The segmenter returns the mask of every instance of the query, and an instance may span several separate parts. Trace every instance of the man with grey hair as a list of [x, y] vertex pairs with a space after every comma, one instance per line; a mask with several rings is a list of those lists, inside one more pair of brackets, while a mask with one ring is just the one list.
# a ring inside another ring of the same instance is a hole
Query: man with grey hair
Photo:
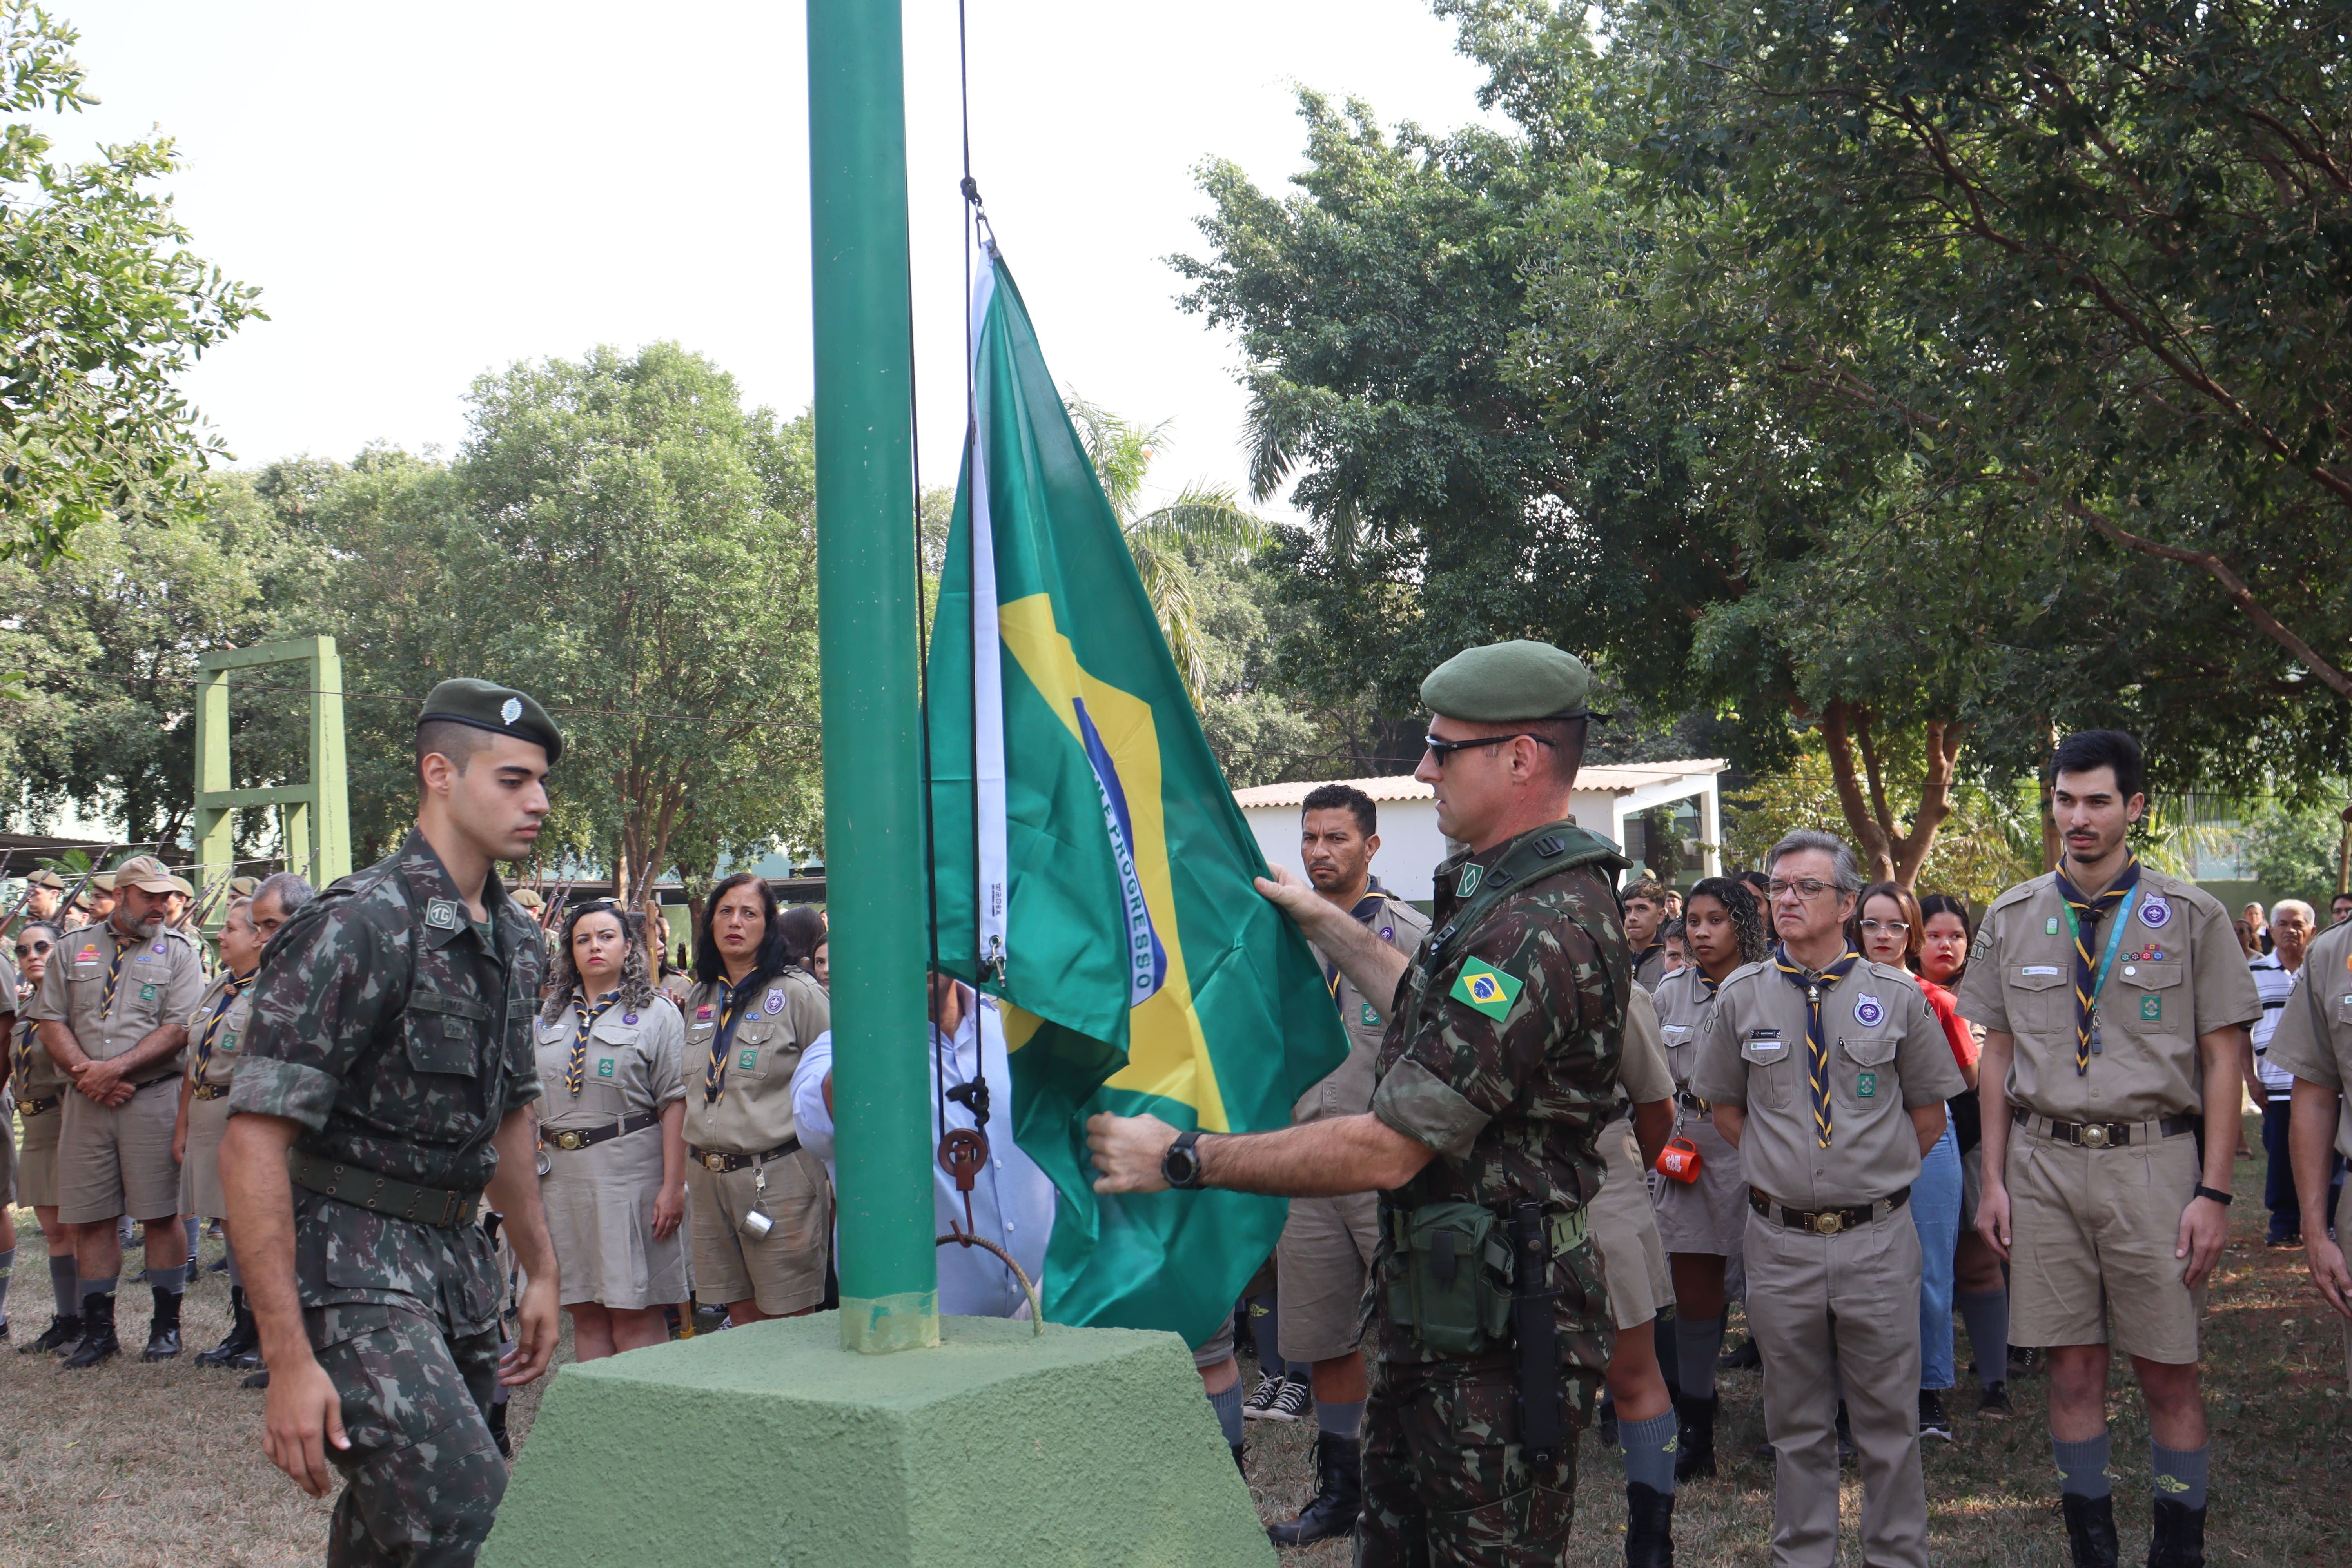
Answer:
[[1966, 1087], [1936, 1016], [1907, 972], [1865, 960], [1845, 940], [1863, 879], [1851, 848], [1832, 835], [1805, 829], [1783, 837], [1766, 861], [1778, 944], [1770, 959], [1736, 970], [1722, 982], [1702, 1022], [1691, 1090], [1710, 1102], [1717, 1130], [1739, 1151], [1750, 1194], [1746, 1236], [1747, 1310], [1761, 1356], [1768, 1436], [1777, 1453], [1773, 1562], [1800, 1568], [1831, 1568], [1838, 1549], [1839, 1468], [1835, 1413], [1841, 1389], [1849, 1411], [1864, 1489], [1863, 1548], [1870, 1563], [1927, 1568], [1927, 1514], [1916, 1396], [1922, 1349], [1916, 1319], [1923, 1255], [1906, 1207], [1923, 1157], [1946, 1129], [1945, 1100]]

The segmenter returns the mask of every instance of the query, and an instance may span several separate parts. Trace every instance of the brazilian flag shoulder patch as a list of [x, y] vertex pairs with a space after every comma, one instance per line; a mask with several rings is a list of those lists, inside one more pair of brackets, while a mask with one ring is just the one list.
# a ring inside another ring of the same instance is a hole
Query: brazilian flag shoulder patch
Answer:
[[1498, 1022], [1506, 1017], [1524, 984], [1496, 967], [1474, 959], [1464, 965], [1449, 994]]

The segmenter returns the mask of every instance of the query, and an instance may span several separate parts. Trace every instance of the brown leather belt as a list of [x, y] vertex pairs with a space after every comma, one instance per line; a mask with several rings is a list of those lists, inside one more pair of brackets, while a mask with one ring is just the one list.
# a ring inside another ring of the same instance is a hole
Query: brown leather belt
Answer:
[[192, 1097], [196, 1101], [212, 1101], [226, 1098], [230, 1092], [230, 1087], [200, 1082], [193, 1089]]
[[2185, 1113], [2158, 1120], [2126, 1122], [2074, 1123], [2043, 1117], [2020, 1107], [2012, 1110], [2013, 1121], [2039, 1136], [2081, 1147], [2095, 1149], [2129, 1146], [2136, 1142], [2144, 1143], [2191, 1132], [2197, 1125], [2196, 1119]]
[[604, 1142], [657, 1125], [660, 1116], [653, 1111], [626, 1114], [616, 1122], [591, 1129], [553, 1131], [541, 1130], [541, 1141], [549, 1146], [567, 1152], [578, 1152]]
[[389, 1216], [443, 1228], [455, 1228], [473, 1222], [480, 1193], [426, 1187], [361, 1167], [341, 1163], [296, 1148], [288, 1153], [288, 1173], [294, 1183], [331, 1199]]
[[797, 1135], [771, 1149], [755, 1153], [731, 1153], [710, 1151], [688, 1145], [688, 1155], [694, 1163], [715, 1173], [726, 1173], [787, 1156], [800, 1150], [801, 1142]]
[[1866, 1205], [1808, 1211], [1781, 1205], [1759, 1189], [1749, 1188], [1749, 1204], [1757, 1214], [1787, 1227], [1822, 1236], [1833, 1236], [1879, 1219], [1906, 1206], [1912, 1190], [1907, 1185], [1885, 1198]]
[[163, 1083], [178, 1081], [184, 1077], [183, 1071], [175, 1070], [131, 1084], [134, 1092], [138, 1092]]

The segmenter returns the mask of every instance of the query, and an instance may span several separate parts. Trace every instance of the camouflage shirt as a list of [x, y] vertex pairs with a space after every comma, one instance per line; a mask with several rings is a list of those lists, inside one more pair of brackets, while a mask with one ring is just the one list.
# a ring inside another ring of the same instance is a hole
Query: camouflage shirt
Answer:
[[[1436, 1202], [1475, 1201], [1507, 1219], [1520, 1198], [1534, 1197], [1550, 1216], [1580, 1210], [1603, 1180], [1597, 1135], [1614, 1113], [1631, 965], [1612, 880], [1625, 863], [1605, 841], [1562, 822], [1534, 829], [1479, 855], [1457, 854], [1437, 869], [1433, 931], [1402, 979], [1379, 1059], [1372, 1114], [1439, 1154], [1404, 1186], [1381, 1194], [1383, 1221], [1370, 1301], [1378, 1310], [1393, 1282], [1391, 1213]], [[1570, 1288], [1560, 1295], [1559, 1323], [1570, 1359], [1599, 1370], [1606, 1297]], [[1395, 1362], [1436, 1359], [1380, 1310], [1379, 1356]]]

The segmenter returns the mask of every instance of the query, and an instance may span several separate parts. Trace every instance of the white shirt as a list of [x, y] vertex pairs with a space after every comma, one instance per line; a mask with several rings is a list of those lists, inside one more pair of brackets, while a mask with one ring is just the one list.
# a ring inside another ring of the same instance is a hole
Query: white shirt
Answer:
[[[1057, 1197], [1050, 1179], [1013, 1142], [1012, 1080], [1000, 1016], [992, 1000], [963, 987], [964, 1013], [954, 1041], [948, 1044], [935, 1025], [929, 1030], [938, 1069], [949, 1089], [969, 1082], [983, 1069], [991, 1094], [988, 1164], [976, 1175], [971, 1197], [971, 1230], [1005, 1248], [1043, 1291], [1043, 1267]], [[939, 1247], [940, 1311], [968, 1316], [1011, 1317], [1026, 1306], [1026, 1297], [1002, 1260], [982, 1247]], [[795, 1072], [793, 1092], [796, 1121], [803, 1144], [824, 1159], [832, 1176], [835, 1163], [835, 1126], [823, 1094], [833, 1066], [834, 1038], [828, 1030], [808, 1046]], [[933, 1158], [937, 1236], [966, 1228], [964, 1194]], [[931, 1131], [934, 1150], [942, 1134], [934, 1069], [925, 1071], [926, 1089], [932, 1089]], [[961, 1101], [947, 1101], [948, 1128], [973, 1128], [974, 1117]]]
[[2252, 1025], [2251, 1033], [2259, 1074], [2270, 1099], [2283, 1100], [2292, 1098], [2293, 1075], [2270, 1064], [2266, 1054], [2283, 1009], [2301, 973], [2286, 971], [2274, 952], [2250, 960], [2248, 966], [2263, 1005], [2263, 1015]]

